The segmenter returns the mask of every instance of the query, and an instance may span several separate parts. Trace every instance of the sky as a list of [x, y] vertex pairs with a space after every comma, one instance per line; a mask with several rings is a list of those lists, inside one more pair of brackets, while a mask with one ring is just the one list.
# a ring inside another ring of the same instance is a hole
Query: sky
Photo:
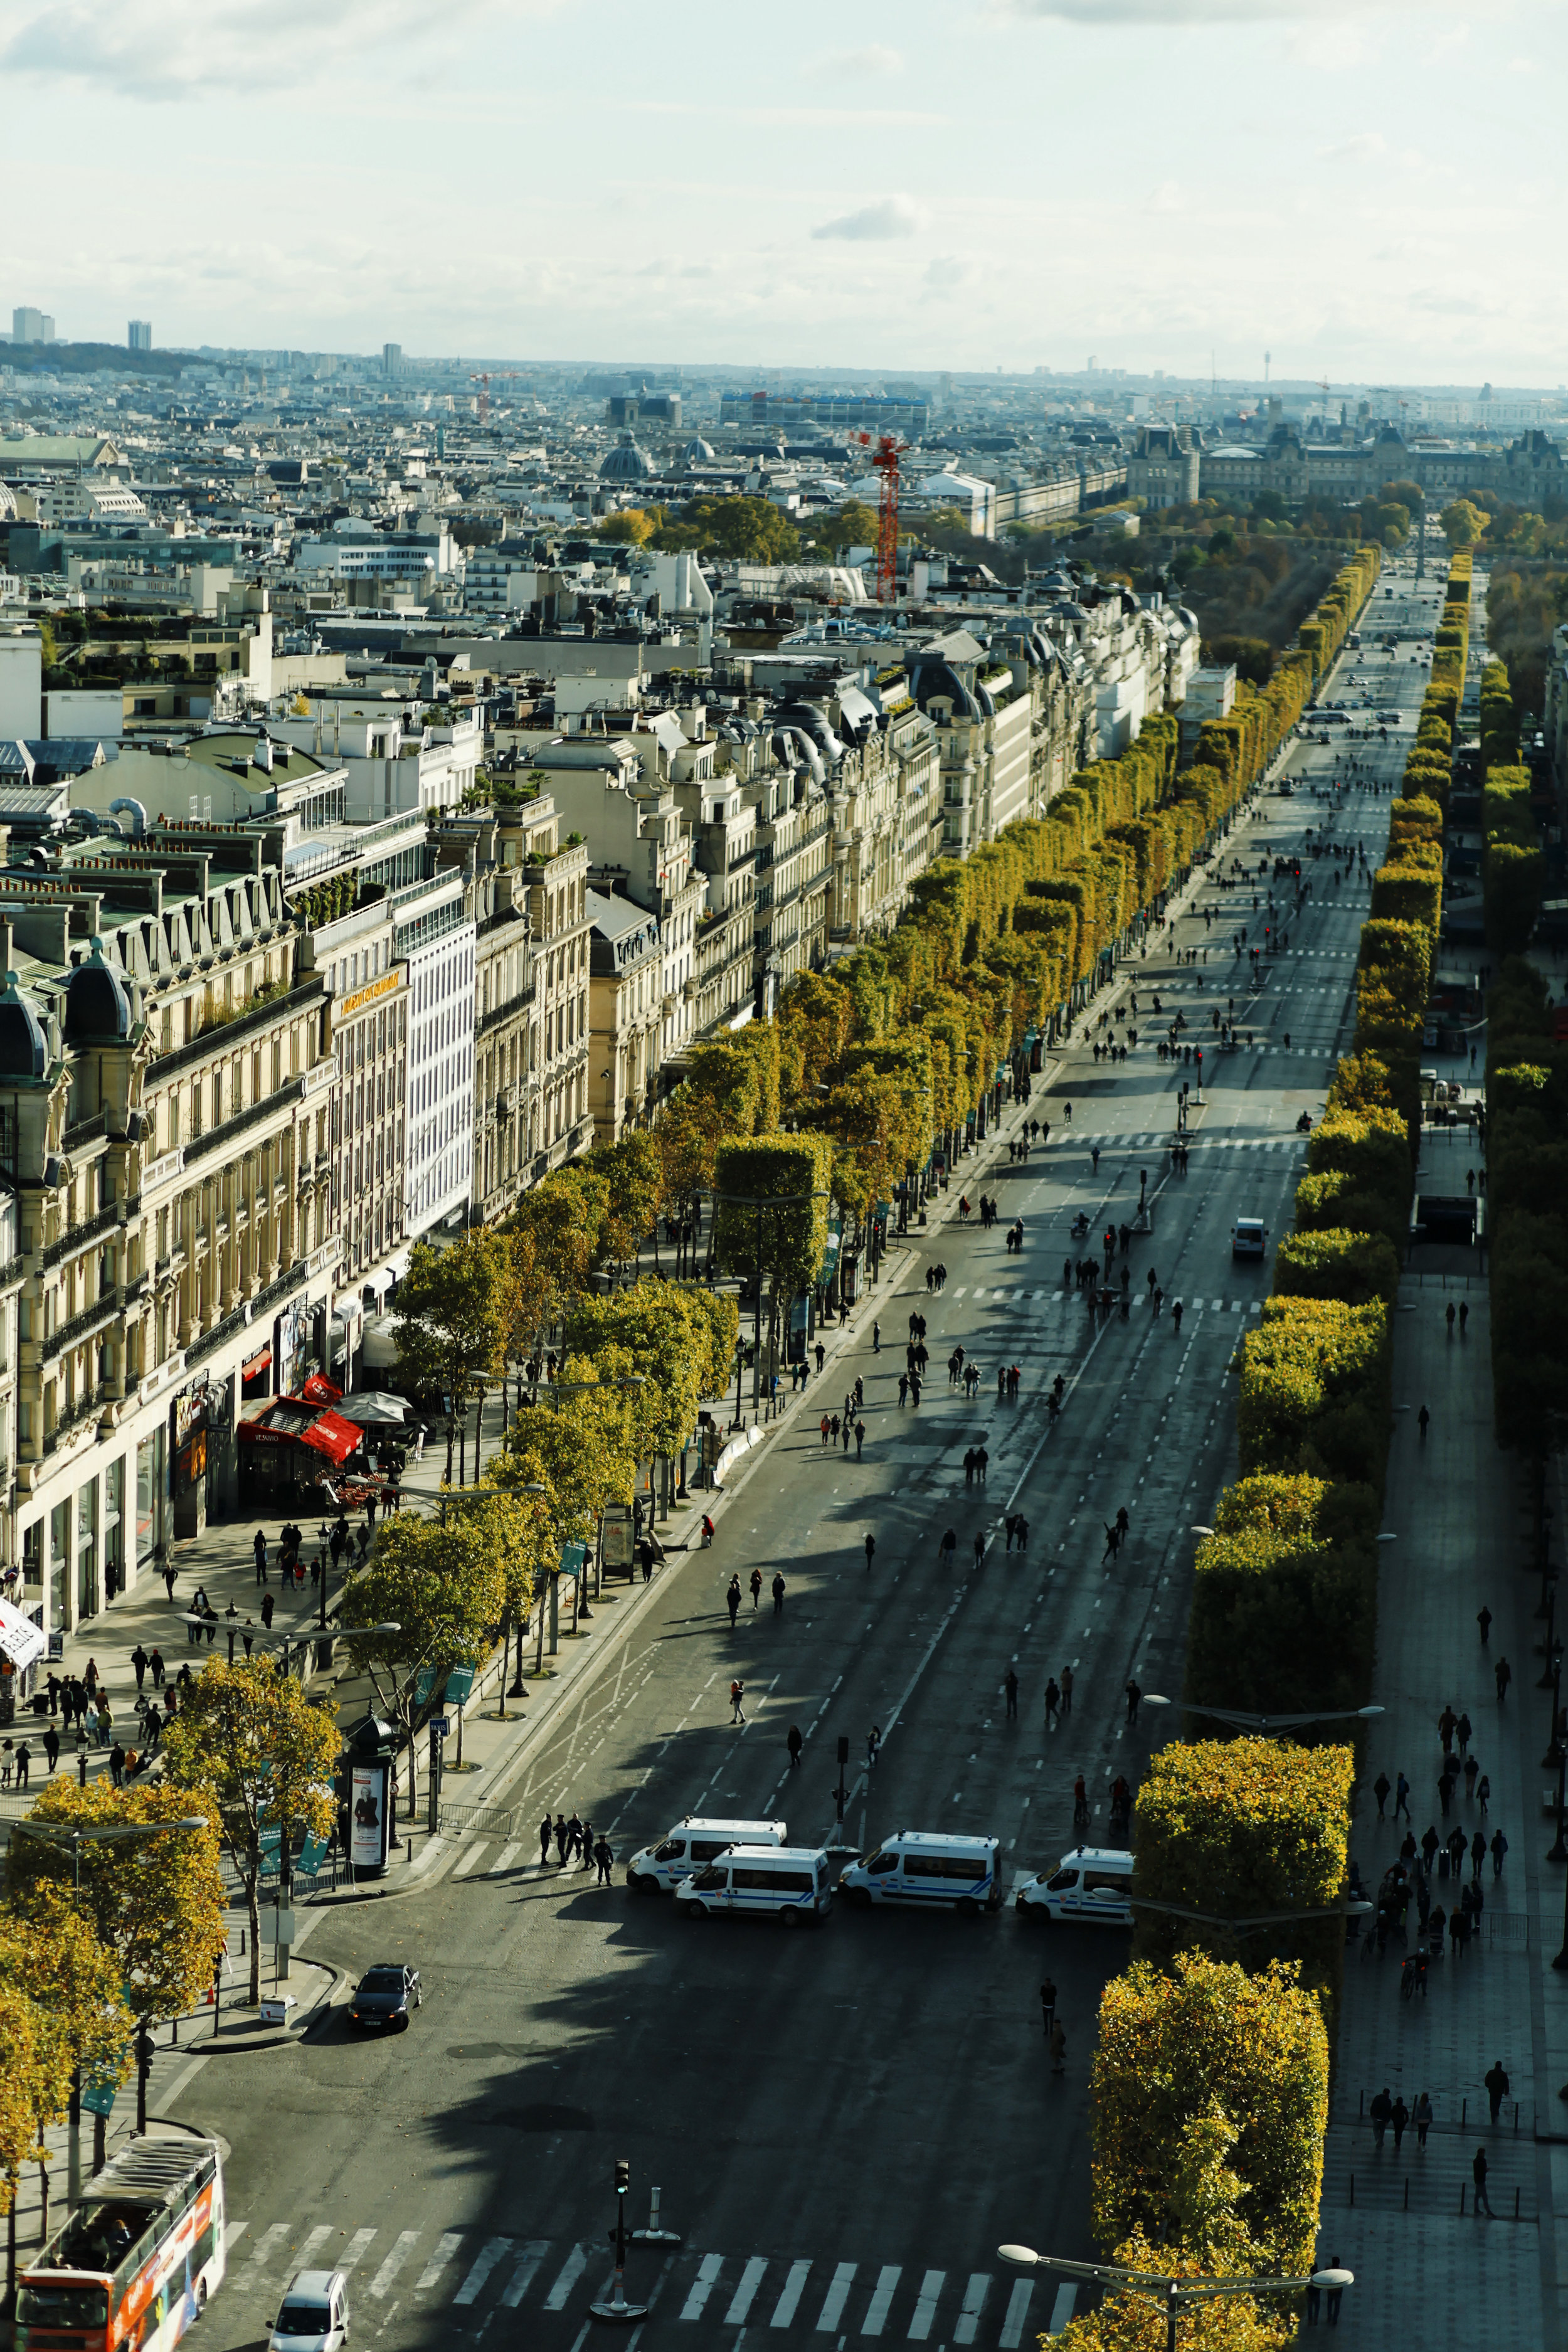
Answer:
[[1568, 378], [1556, 241], [1568, 165], [1561, 125], [1568, 35], [1563, 0], [910, 0], [877, 13], [812, 0], [782, 10], [742, 0], [0, 0], [8, 201], [0, 210], [0, 320], [23, 302], [52, 313], [62, 338], [123, 341], [128, 318], [151, 318], [156, 342], [467, 354], [498, 360], [952, 371], [1111, 368], [1260, 381], [1267, 350], [1274, 381], [1555, 387]]

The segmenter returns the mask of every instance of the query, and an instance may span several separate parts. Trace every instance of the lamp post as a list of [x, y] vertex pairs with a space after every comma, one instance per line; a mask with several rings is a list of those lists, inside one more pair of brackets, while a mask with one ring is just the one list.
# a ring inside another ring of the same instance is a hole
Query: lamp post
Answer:
[[1241, 1710], [1175, 1701], [1163, 1695], [1143, 1693], [1140, 1705], [1157, 1707], [1175, 1706], [1180, 1712], [1210, 1718], [1267, 1738], [1282, 1731], [1318, 1723], [1345, 1720], [1368, 1720], [1382, 1717], [1385, 1710], [1378, 1704], [1355, 1708], [1264, 1715]]
[[1176, 2352], [1177, 2322], [1183, 2312], [1192, 2306], [1228, 2296], [1300, 2293], [1311, 2287], [1335, 2294], [1355, 2283], [1352, 2272], [1336, 2267], [1321, 2270], [1308, 2276], [1219, 2278], [1134, 2271], [1117, 2266], [1080, 2263], [1041, 2254], [1022, 2245], [1004, 2244], [997, 2249], [1001, 2260], [1019, 2270], [1044, 2269], [1145, 2299], [1165, 2312], [1167, 2352]]
[[[816, 1188], [798, 1195], [782, 1196], [747, 1196], [713, 1193], [712, 1198], [715, 1210], [720, 1202], [754, 1209], [756, 1215], [754, 1258], [755, 1280], [753, 1362], [753, 1412], [758, 1409], [760, 1397], [763, 1210], [805, 1204], [831, 1196], [826, 1188]], [[740, 1405], [737, 1402], [737, 1426], [740, 1419]]]
[[[81, 1844], [147, 1839], [173, 1831], [209, 1828], [208, 1817], [192, 1815], [155, 1823], [105, 1823], [68, 1827], [21, 1819], [13, 1824], [13, 1834], [31, 1836], [58, 1850], [70, 1850], [73, 1860], [73, 1892], [79, 1896]], [[68, 2200], [72, 2206], [79, 2200], [81, 2186], [80, 2159], [81, 2080], [79, 2064], [73, 2069], [68, 2126]], [[138, 2071], [137, 2132], [146, 2134], [146, 2077], [151, 2048], [144, 2022], [137, 2036]]]

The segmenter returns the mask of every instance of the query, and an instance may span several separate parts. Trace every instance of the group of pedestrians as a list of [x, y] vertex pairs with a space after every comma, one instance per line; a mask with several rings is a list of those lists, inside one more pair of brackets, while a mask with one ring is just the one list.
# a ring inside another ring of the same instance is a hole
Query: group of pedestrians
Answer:
[[547, 1811], [539, 1825], [541, 1871], [549, 1867], [552, 1843], [556, 1847], [556, 1869], [578, 1868], [582, 1871], [597, 1870], [596, 1885], [610, 1885], [614, 1854], [605, 1833], [595, 1833], [592, 1822], [580, 1819], [575, 1811], [569, 1819], [559, 1811], [552, 1819]]

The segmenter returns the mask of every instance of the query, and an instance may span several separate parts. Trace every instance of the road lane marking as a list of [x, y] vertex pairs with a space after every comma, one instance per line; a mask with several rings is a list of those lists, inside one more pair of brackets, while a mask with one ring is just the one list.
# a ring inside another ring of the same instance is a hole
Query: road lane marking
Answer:
[[856, 2275], [858, 2265], [853, 2263], [839, 2263], [836, 2269], [816, 2326], [817, 2332], [831, 2332], [837, 2329], [851, 2286]]
[[447, 2231], [440, 2238], [424, 2272], [416, 2283], [416, 2292], [426, 2292], [436, 2285], [442, 2272], [462, 2242], [461, 2233]]
[[362, 2259], [378, 2233], [377, 2228], [370, 2227], [357, 2231], [336, 2267], [346, 2271], [353, 2270]]
[[573, 2289], [586, 2267], [586, 2254], [582, 2243], [574, 2245], [542, 2306], [546, 2311], [558, 2311], [563, 2308]]
[[860, 2333], [864, 2336], [879, 2336], [882, 2334], [892, 2299], [901, 2274], [901, 2266], [882, 2266]]
[[744, 2325], [756, 2293], [767, 2267], [767, 2258], [752, 2257], [748, 2260], [743, 2269], [741, 2279], [725, 2315], [725, 2325], [741, 2326]]
[[399, 2233], [395, 2244], [370, 2282], [368, 2292], [378, 2299], [384, 2299], [390, 2292], [398, 2273], [412, 2253], [420, 2233], [416, 2231], [406, 2230]]
[[998, 2341], [1003, 2352], [1016, 2352], [1021, 2341], [1024, 2325], [1034, 2291], [1034, 2282], [1026, 2277], [1015, 2282]]
[[551, 2241], [533, 2241], [525, 2243], [500, 2298], [502, 2308], [516, 2309], [550, 2249]]
[[1077, 2291], [1076, 2284], [1067, 2283], [1058, 2288], [1055, 2300], [1047, 2333], [1052, 2336], [1059, 2334], [1072, 2316]]
[[700, 2318], [721, 2273], [724, 2257], [721, 2254], [710, 2253], [702, 2257], [697, 2276], [679, 2315], [682, 2320], [694, 2321]]
[[913, 2314], [907, 2332], [909, 2340], [924, 2341], [930, 2336], [939, 2299], [945, 2281], [945, 2273], [939, 2271], [927, 2271], [923, 2277]]
[[979, 2319], [992, 2283], [991, 2273], [972, 2273], [968, 2281], [960, 2315], [954, 2327], [954, 2343], [962, 2345], [973, 2344], [975, 2338]]
[[792, 2263], [783, 2290], [771, 2317], [770, 2326], [775, 2328], [786, 2327], [792, 2324], [812, 2265], [809, 2260], [800, 2260]]
[[497, 2237], [487, 2242], [453, 2298], [454, 2305], [469, 2305], [475, 2301], [492, 2271], [512, 2246], [513, 2241], [508, 2237]]

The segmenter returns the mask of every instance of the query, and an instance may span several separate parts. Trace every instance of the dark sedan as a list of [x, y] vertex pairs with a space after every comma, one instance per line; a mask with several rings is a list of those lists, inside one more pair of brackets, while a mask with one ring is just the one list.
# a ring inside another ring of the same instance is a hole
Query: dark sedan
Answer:
[[415, 1969], [395, 1965], [381, 1965], [372, 1968], [361, 1980], [348, 2008], [349, 2021], [359, 2026], [405, 2030], [409, 2025], [412, 2011], [422, 2004], [421, 1979]]

